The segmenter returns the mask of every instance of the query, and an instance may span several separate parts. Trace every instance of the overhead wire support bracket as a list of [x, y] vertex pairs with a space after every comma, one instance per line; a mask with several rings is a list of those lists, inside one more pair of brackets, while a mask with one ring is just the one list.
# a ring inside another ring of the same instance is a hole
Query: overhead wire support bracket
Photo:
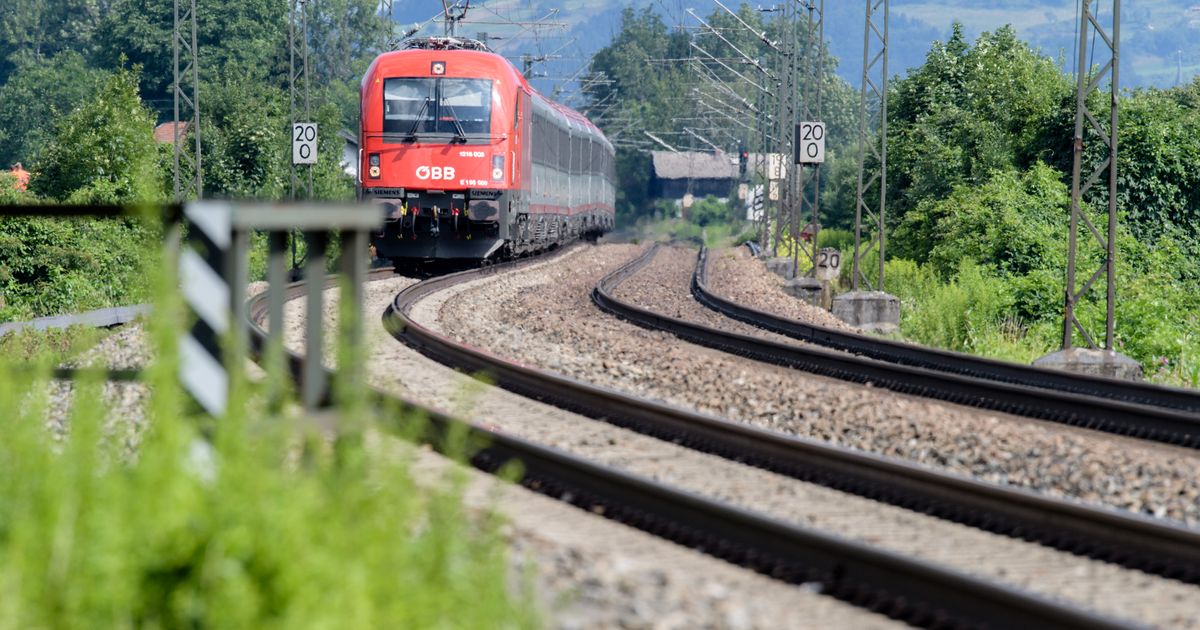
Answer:
[[765, 31], [757, 31], [743, 20], [737, 13], [731, 10], [718, 0], [713, 0], [717, 5], [737, 21], [750, 32], [755, 34], [763, 43], [773, 50], [781, 52], [776, 43], [770, 40]]
[[648, 131], [644, 130], [643, 129], [642, 133], [658, 144], [675, 153], [681, 152], [660, 138]]
[[[700, 52], [706, 57], [751, 85], [760, 91], [767, 92], [768, 90], [754, 81], [713, 56], [694, 42], [689, 42], [689, 45], [694, 49]], [[769, 75], [767, 75], [768, 79], [775, 80]]]
[[770, 72], [755, 59], [751, 57], [726, 38], [716, 29], [710, 25], [704, 20], [697, 15], [693, 9], [690, 8], [686, 10], [691, 16], [697, 20], [710, 32], [717, 37], [748, 63], [764, 74], [764, 76], [771, 77]]

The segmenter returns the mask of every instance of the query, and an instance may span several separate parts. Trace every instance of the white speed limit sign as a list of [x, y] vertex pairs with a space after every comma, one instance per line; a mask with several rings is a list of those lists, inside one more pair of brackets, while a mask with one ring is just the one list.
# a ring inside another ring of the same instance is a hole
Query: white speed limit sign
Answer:
[[796, 126], [795, 150], [795, 164], [820, 164], [825, 162], [825, 148], [826, 126], [824, 122], [802, 122]]
[[317, 164], [317, 151], [318, 125], [314, 123], [294, 123], [292, 131], [292, 164]]

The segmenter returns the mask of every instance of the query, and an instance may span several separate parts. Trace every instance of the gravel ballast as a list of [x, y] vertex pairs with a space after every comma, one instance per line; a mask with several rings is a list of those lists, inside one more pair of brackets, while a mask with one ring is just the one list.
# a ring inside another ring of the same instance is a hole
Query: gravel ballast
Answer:
[[[1197, 525], [1200, 521], [1200, 459], [1189, 450], [915, 398], [802, 373], [709, 350], [599, 314], [590, 299], [590, 291], [603, 275], [585, 268], [574, 258], [559, 265], [502, 278], [455, 297], [442, 308], [450, 334], [503, 356], [625, 392], [770, 429], [909, 460], [998, 483]], [[653, 263], [618, 288], [618, 296], [656, 311], [679, 316], [689, 312], [707, 322], [716, 314], [694, 301], [688, 289], [695, 258], [694, 249], [665, 248]]]
[[[437, 372], [448, 372], [396, 344], [392, 350], [372, 340], [375, 355], [370, 363], [396, 370], [390, 376], [374, 370], [371, 379], [429, 404], [454, 409], [481, 424], [588, 457], [599, 462], [784, 519], [935, 561], [965, 572], [1004, 581], [1114, 615], [1136, 618], [1160, 625], [1186, 627], [1197, 612], [1193, 603], [1200, 592], [1189, 586], [1065, 554], [853, 497], [689, 450], [550, 408], [464, 379], [456, 388], [438, 380]], [[414, 318], [426, 325], [442, 330], [459, 325], [469, 315], [450, 307], [460, 298], [503, 282], [526, 299], [537, 288], [521, 281], [525, 276], [539, 276], [555, 269], [551, 264], [510, 274], [478, 280], [429, 297], [414, 308]], [[593, 248], [560, 259], [555, 264], [602, 275], [634, 254], [631, 248]], [[483, 318], [489, 313], [471, 313]]]
[[[472, 484], [466, 500], [475, 509], [496, 509], [510, 522], [506, 533], [513, 550], [514, 575], [525, 575], [524, 566], [533, 566], [534, 585], [553, 628], [826, 628], [831, 627], [880, 628], [899, 627], [894, 622], [809, 591], [783, 584], [515, 486], [497, 483], [492, 477], [471, 471]], [[484, 426], [520, 434], [543, 433], [549, 444], [563, 446], [577, 440], [598, 446], [609, 443], [608, 432], [618, 429], [490, 387], [426, 358], [392, 339], [379, 317], [398, 291], [415, 281], [404, 277], [367, 284], [365, 308], [372, 383], [420, 403], [461, 414]], [[301, 300], [286, 305], [285, 338], [290, 349], [301, 350], [306, 308]], [[325, 323], [328, 331], [334, 330], [338, 290], [326, 291]], [[421, 459], [434, 470], [445, 471], [447, 460], [426, 452]]]
[[784, 279], [768, 270], [761, 262], [752, 257], [746, 247], [709, 249], [709, 263], [706, 280], [709, 289], [714, 293], [732, 301], [775, 315], [808, 324], [852, 332], [862, 332], [838, 319], [826, 310], [809, 304], [789, 295], [784, 292]]

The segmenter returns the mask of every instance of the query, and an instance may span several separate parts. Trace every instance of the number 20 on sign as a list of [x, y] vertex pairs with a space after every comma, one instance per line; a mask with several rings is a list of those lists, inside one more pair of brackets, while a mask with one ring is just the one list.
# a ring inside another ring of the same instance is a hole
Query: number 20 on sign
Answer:
[[292, 131], [292, 164], [317, 164], [317, 123], [294, 123]]
[[825, 147], [826, 127], [825, 123], [817, 122], [802, 122], [796, 126], [796, 136], [794, 145], [796, 149], [794, 164], [820, 164], [825, 162]]

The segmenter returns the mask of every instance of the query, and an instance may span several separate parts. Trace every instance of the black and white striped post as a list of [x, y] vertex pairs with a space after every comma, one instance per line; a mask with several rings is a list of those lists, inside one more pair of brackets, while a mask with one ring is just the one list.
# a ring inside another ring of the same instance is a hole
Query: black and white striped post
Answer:
[[181, 292], [187, 309], [194, 320], [180, 341], [180, 380], [186, 390], [208, 414], [222, 417], [227, 410], [230, 379], [227, 368], [232, 357], [226, 357], [225, 349], [230, 346], [224, 338], [231, 332], [234, 306], [239, 300], [232, 288], [236, 257], [233, 251], [232, 207], [225, 202], [197, 202], [185, 205], [183, 214], [186, 242], [180, 250], [179, 267]]
[[[283, 317], [287, 235], [295, 230], [305, 233], [308, 249], [303, 277], [306, 294], [307, 317], [303, 363], [300, 374], [301, 398], [306, 409], [314, 409], [328, 399], [329, 388], [323, 368], [324, 331], [322, 320], [328, 243], [335, 232], [341, 236], [341, 271], [346, 292], [339, 346], [349, 350], [361, 345], [362, 286], [366, 277], [369, 235], [383, 224], [383, 208], [371, 205], [275, 204], [236, 204], [206, 201], [189, 204], [183, 212], [190, 244], [181, 249], [180, 270], [183, 295], [196, 320], [181, 345], [181, 379], [187, 390], [210, 415], [222, 416], [228, 405], [231, 368], [241, 367], [248, 344], [246, 296], [250, 234], [265, 231], [268, 240], [269, 334], [265, 355], [271, 368], [271, 358], [282, 356]], [[344, 379], [361, 383], [361, 362], [349, 361], [340, 367]]]

